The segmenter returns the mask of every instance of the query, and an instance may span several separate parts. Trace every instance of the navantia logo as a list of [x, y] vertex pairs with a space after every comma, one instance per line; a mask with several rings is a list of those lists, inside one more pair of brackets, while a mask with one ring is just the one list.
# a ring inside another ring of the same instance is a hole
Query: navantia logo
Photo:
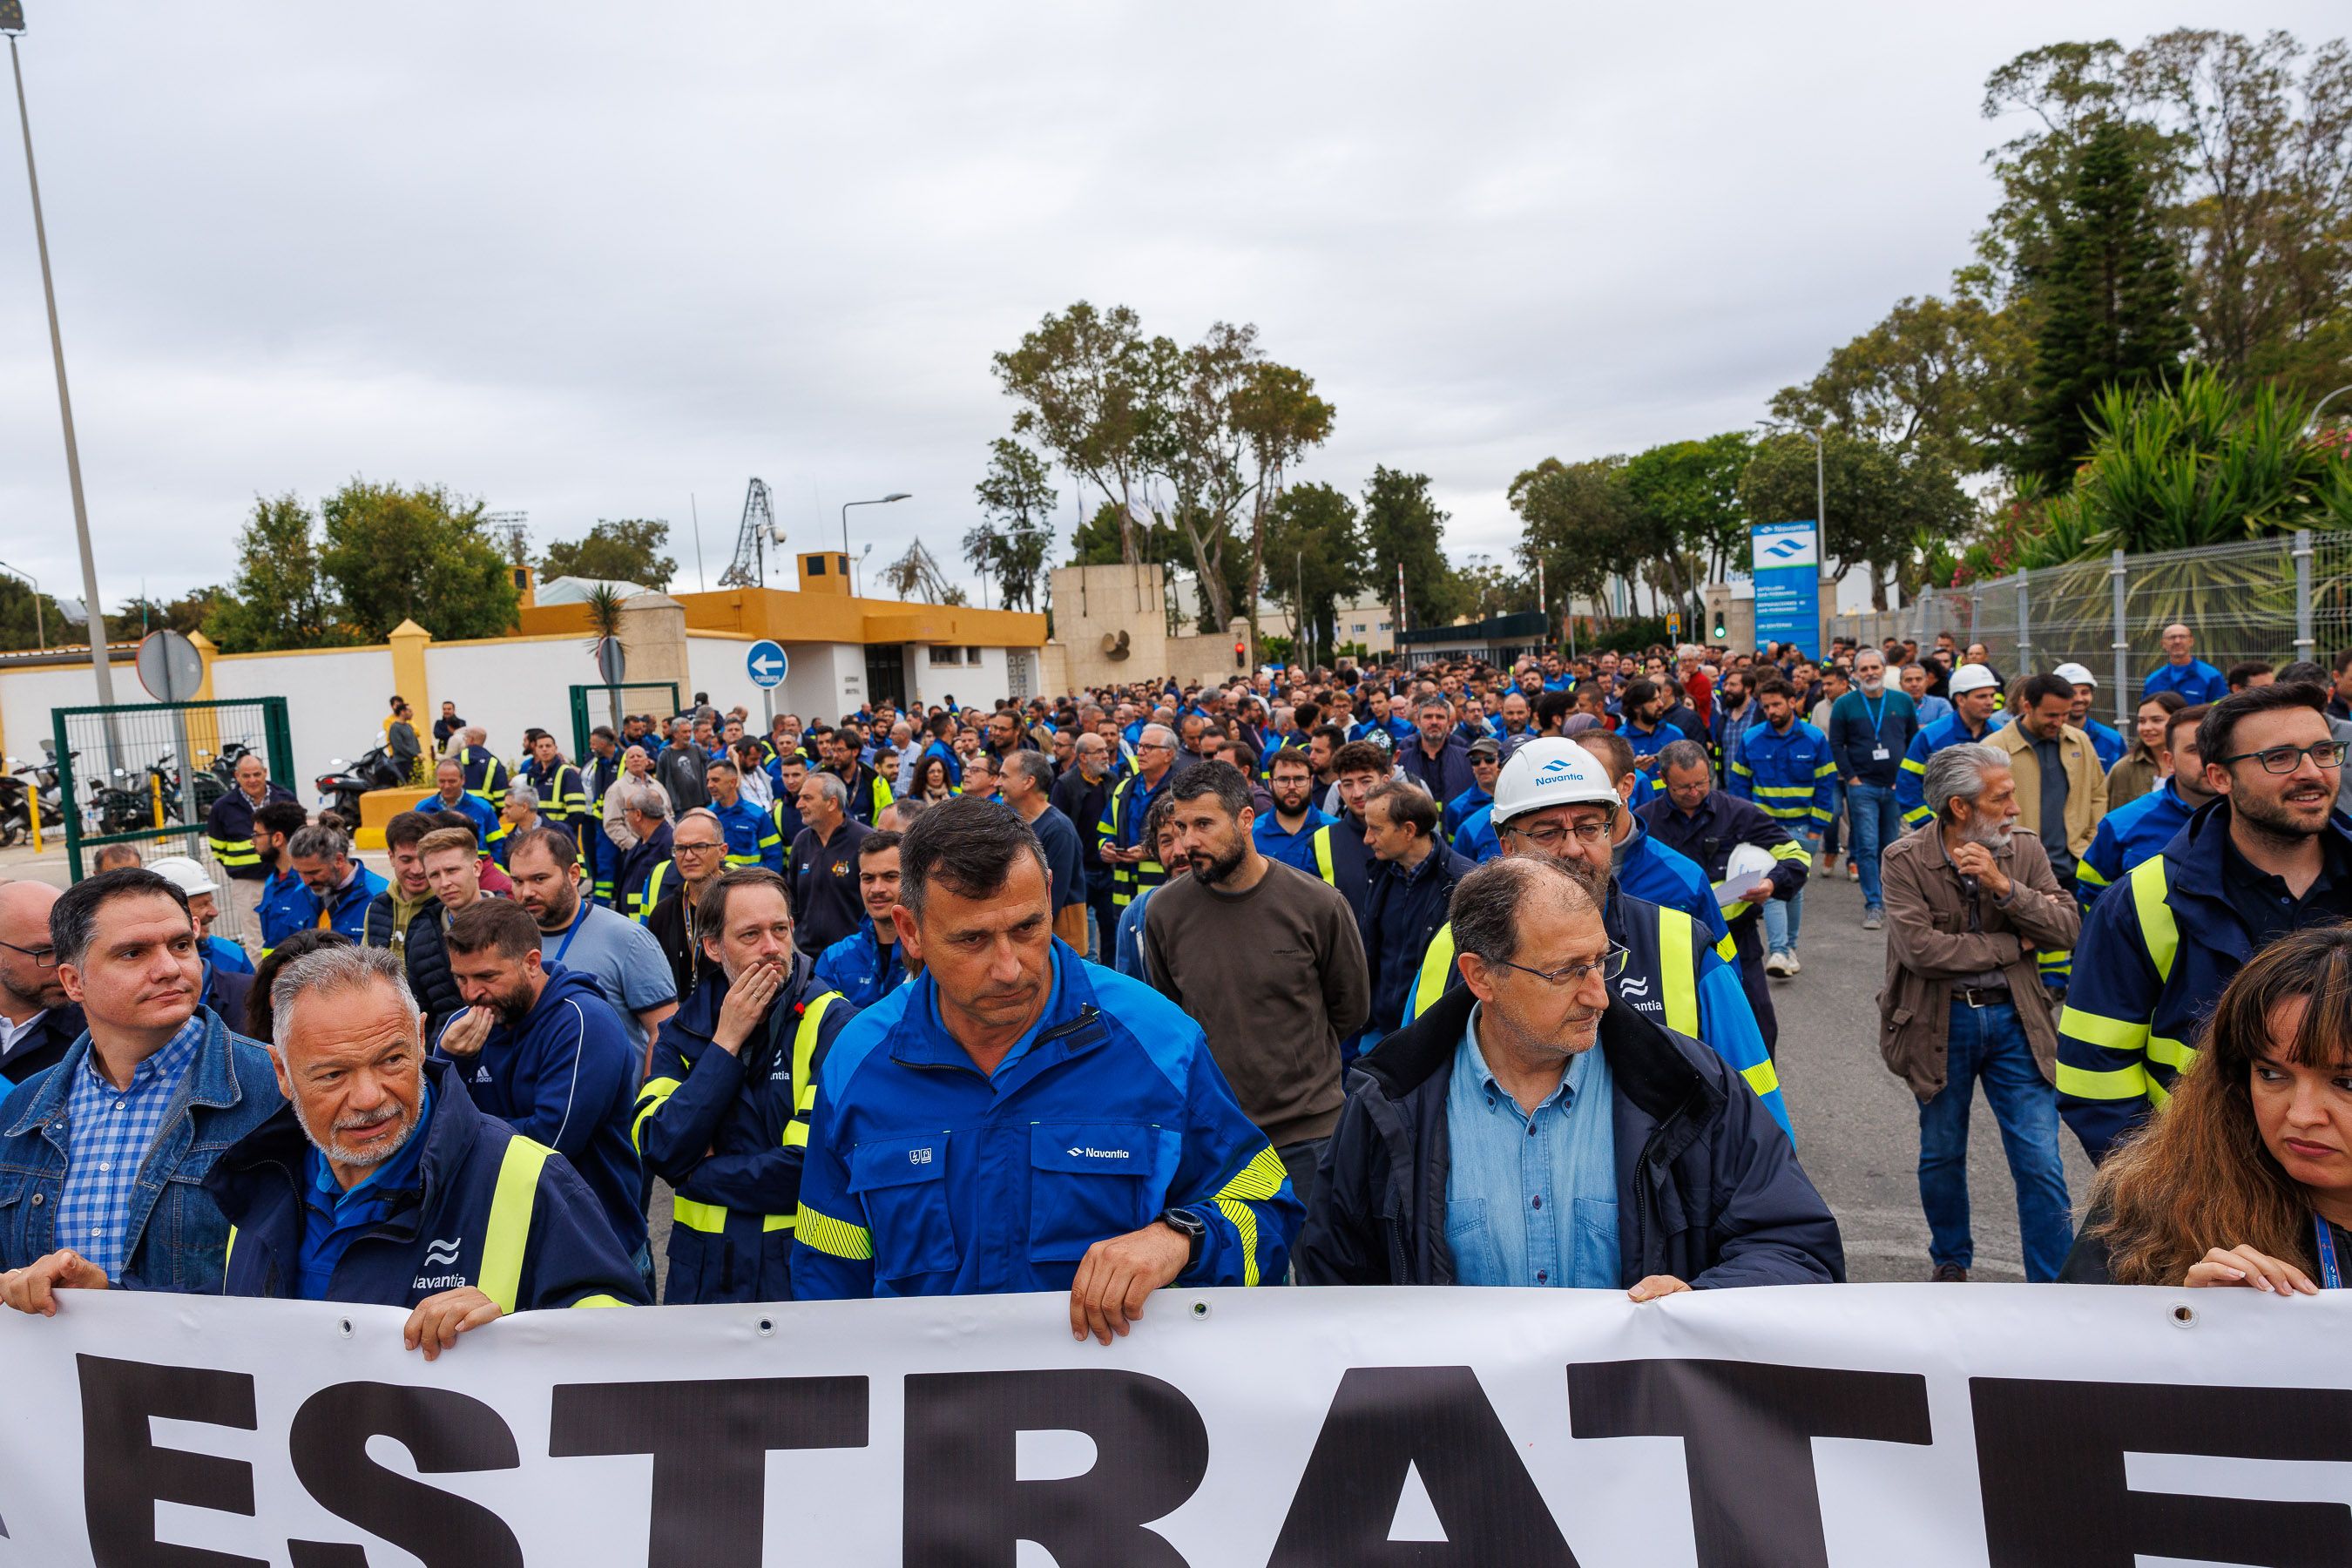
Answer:
[[1125, 1149], [1106, 1150], [1087, 1146], [1073, 1146], [1065, 1152], [1072, 1158], [1124, 1160], [1131, 1158], [1131, 1152]]
[[434, 1239], [428, 1243], [424, 1260], [427, 1268], [446, 1268], [455, 1264], [462, 1245], [462, 1238]]
[[1575, 771], [1576, 764], [1570, 758], [1557, 758], [1538, 770], [1538, 779], [1548, 779], [1559, 774]]
[[1629, 975], [1620, 980], [1617, 988], [1619, 994], [1630, 1002], [1648, 997], [1651, 982], [1648, 973], [1636, 975]]
[[1806, 547], [1802, 542], [1794, 538], [1783, 537], [1764, 547], [1761, 553], [1778, 560], [1785, 561], [1795, 556], [1804, 553]]

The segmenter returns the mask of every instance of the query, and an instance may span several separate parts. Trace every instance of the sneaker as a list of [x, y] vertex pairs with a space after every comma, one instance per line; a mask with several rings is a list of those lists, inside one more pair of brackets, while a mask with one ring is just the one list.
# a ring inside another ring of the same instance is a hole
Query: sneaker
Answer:
[[1793, 951], [1785, 954], [1786, 973], [1790, 975], [1794, 975], [1801, 972], [1801, 962]]
[[1849, 858], [1846, 869], [1848, 881], [1859, 882], [1859, 867]]
[[1765, 973], [1769, 975], [1778, 977], [1786, 977], [1795, 973], [1795, 964], [1792, 955], [1775, 951], [1768, 953], [1763, 965]]
[[1838, 873], [1838, 857], [1834, 855], [1826, 855], [1823, 858], [1823, 875], [1833, 879]]
[[1862, 929], [1868, 931], [1877, 931], [1883, 929], [1884, 921], [1883, 912], [1874, 909], [1866, 909], [1862, 920]]
[[1954, 1264], [1941, 1264], [1935, 1267], [1930, 1282], [1940, 1283], [1964, 1283], [1969, 1281], [1969, 1270], [1964, 1267]]

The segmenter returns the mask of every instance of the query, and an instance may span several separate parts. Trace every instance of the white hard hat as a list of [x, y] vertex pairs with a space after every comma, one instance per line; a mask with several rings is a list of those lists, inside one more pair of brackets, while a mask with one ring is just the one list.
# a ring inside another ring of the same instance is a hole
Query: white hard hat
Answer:
[[1998, 683], [1990, 668], [1979, 664], [1963, 665], [1950, 676], [1948, 689], [1952, 695], [1957, 696], [1979, 689], [1995, 688]]
[[149, 864], [146, 868], [164, 877], [174, 884], [182, 893], [189, 897], [216, 892], [218, 887], [194, 859], [182, 856], [163, 857]]
[[2090, 669], [2079, 663], [2068, 662], [2057, 666], [2053, 672], [2056, 678], [2075, 686], [2088, 685], [2095, 687], [2098, 683]]
[[1535, 810], [1571, 804], [1620, 804], [1619, 793], [1600, 760], [1576, 742], [1557, 737], [1545, 737], [1526, 742], [1514, 752], [1496, 777], [1491, 820], [1497, 828], [1515, 817]]

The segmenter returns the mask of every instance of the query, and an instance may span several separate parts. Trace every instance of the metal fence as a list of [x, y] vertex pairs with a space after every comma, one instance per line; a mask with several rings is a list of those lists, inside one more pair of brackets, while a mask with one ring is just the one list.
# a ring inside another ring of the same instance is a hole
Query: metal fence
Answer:
[[[74, 881], [86, 875], [85, 852], [110, 844], [139, 845], [146, 858], [182, 853], [199, 860], [224, 886], [228, 879], [205, 845], [205, 823], [213, 804], [234, 786], [234, 768], [247, 752], [260, 755], [273, 782], [297, 793], [286, 700], [280, 697], [257, 700], [69, 708], [52, 710], [52, 737], [42, 743], [56, 760], [68, 867]], [[215, 932], [235, 941], [247, 936], [232, 900], [222, 896]]]
[[[599, 723], [609, 723], [617, 731], [624, 716], [633, 710], [649, 713], [666, 727], [670, 718], [681, 710], [678, 683], [666, 682], [626, 682], [610, 686], [571, 685], [570, 708], [572, 731], [572, 760], [583, 764], [588, 755], [591, 731]], [[639, 703], [632, 693], [661, 694], [660, 702]]]
[[2098, 674], [2116, 721], [2127, 732], [2143, 679], [2164, 656], [2159, 638], [2165, 626], [2180, 622], [2194, 632], [2196, 656], [2225, 671], [2234, 663], [2259, 658], [2277, 666], [2301, 658], [2329, 663], [2336, 651], [2352, 647], [2352, 535], [2300, 531], [2287, 536], [2138, 556], [2116, 552], [2106, 560], [2041, 569], [1927, 594], [1905, 615], [1923, 647], [1946, 632], [1962, 647], [1982, 642], [1992, 666], [2006, 677], [2077, 661]]

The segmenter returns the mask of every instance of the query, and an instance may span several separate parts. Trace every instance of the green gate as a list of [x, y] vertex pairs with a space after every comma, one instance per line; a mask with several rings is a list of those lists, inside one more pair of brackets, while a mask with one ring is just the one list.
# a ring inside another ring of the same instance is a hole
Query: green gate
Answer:
[[[205, 846], [205, 821], [213, 804], [232, 788], [235, 763], [249, 751], [263, 757], [272, 782], [299, 795], [286, 699], [269, 698], [54, 709], [52, 738], [45, 742], [56, 762], [70, 878], [79, 882], [84, 875], [84, 850], [113, 844], [161, 844], [212, 867], [215, 881], [225, 878]], [[222, 934], [236, 938], [230, 900], [221, 899]]]
[[[617, 733], [628, 705], [624, 694], [633, 692], [665, 693], [667, 705], [660, 707], [655, 716], [665, 726], [670, 717], [680, 711], [679, 688], [676, 682], [648, 681], [613, 685], [573, 685], [570, 687], [573, 744], [569, 756], [577, 764], [588, 755], [590, 732], [599, 721], [610, 724]], [[592, 703], [600, 697], [606, 716], [601, 721], [592, 716]]]

